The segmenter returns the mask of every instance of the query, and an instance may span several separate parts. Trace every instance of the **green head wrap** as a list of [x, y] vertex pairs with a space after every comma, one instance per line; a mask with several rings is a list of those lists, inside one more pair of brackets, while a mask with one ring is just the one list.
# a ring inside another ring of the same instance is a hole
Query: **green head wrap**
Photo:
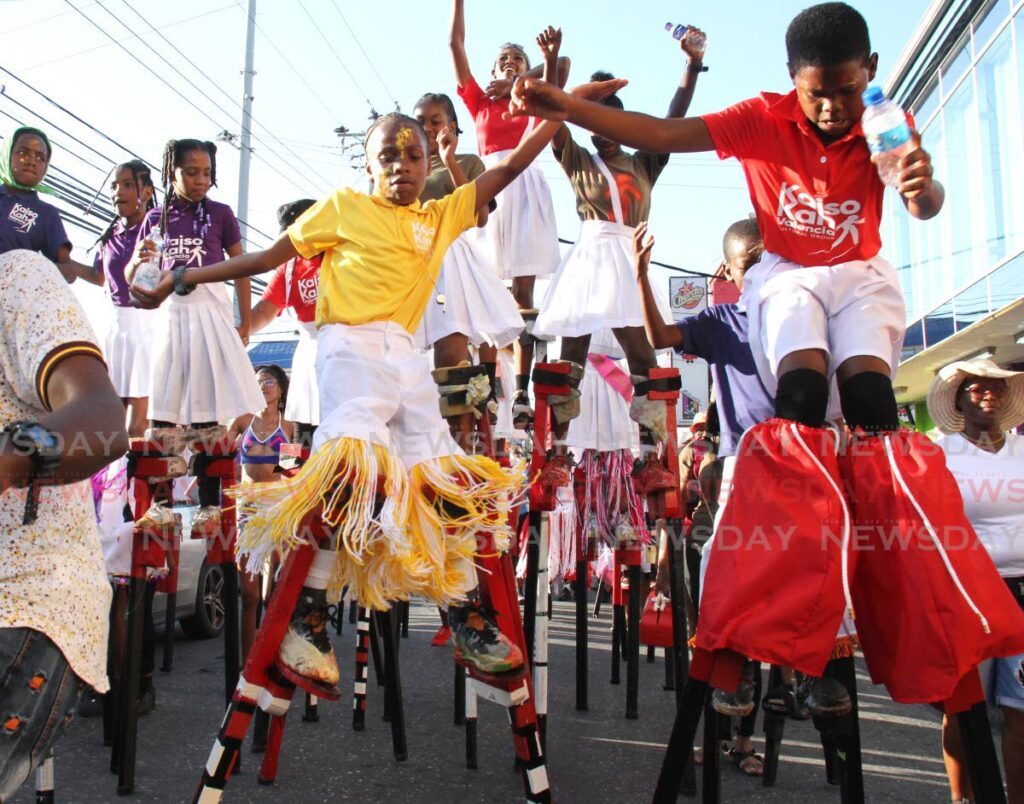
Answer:
[[12, 134], [4, 141], [2, 151], [0, 155], [0, 181], [5, 185], [19, 189], [53, 194], [53, 190], [44, 184], [42, 178], [38, 185], [33, 186], [21, 184], [14, 179], [11, 164], [14, 146], [18, 138], [24, 134], [30, 134], [38, 137], [43, 141], [47, 151], [47, 167], [52, 156], [52, 146], [46, 134], [37, 128], [23, 126], [14, 130]]

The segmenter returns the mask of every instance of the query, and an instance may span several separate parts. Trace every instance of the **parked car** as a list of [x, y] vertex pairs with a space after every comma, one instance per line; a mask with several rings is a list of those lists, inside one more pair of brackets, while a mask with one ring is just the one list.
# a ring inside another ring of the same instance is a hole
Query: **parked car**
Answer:
[[[176, 618], [187, 637], [198, 639], [216, 637], [222, 633], [224, 625], [224, 608], [220, 597], [225, 576], [220, 565], [207, 563], [205, 539], [191, 539], [191, 524], [199, 506], [175, 504], [174, 511], [182, 516], [182, 535], [179, 556], [179, 565], [175, 611]], [[167, 595], [158, 591], [154, 599], [154, 620], [159, 629], [164, 625], [167, 602]]]

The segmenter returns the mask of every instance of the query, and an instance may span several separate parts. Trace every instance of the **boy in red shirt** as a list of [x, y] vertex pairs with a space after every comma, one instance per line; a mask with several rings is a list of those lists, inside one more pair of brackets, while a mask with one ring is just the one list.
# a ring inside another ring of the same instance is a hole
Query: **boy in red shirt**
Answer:
[[[903, 702], [946, 701], [984, 658], [1011, 654], [1024, 647], [1024, 621], [964, 517], [957, 490], [941, 455], [923, 435], [900, 430], [891, 379], [905, 328], [905, 308], [894, 270], [880, 255], [879, 225], [884, 191], [861, 128], [862, 96], [878, 67], [862, 15], [844, 3], [826, 3], [806, 9], [791, 22], [786, 37], [790, 75], [796, 88], [787, 95], [766, 93], [705, 117], [665, 120], [586, 102], [530, 78], [516, 82], [510, 111], [568, 121], [623, 144], [659, 153], [709, 151], [741, 160], [765, 245], [765, 256], [746, 276], [742, 300], [749, 315], [752, 348], [766, 387], [775, 394], [775, 417], [748, 430], [739, 445], [735, 470], [739, 477], [716, 530], [729, 532], [731, 549], [714, 549], [710, 556], [696, 645], [706, 651], [726, 650], [821, 676], [845, 609], [857, 616], [857, 632], [874, 680], [886, 684], [894, 700]], [[915, 132], [915, 149], [902, 158], [897, 191], [911, 216], [928, 220], [939, 212], [945, 195]], [[831, 377], [836, 376], [843, 414], [855, 438], [839, 455], [837, 434], [824, 426]]]

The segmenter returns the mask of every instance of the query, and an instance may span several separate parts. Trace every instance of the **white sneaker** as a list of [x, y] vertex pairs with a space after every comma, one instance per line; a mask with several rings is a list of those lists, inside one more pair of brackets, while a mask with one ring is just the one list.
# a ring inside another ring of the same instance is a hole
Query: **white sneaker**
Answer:
[[647, 395], [634, 395], [630, 404], [629, 415], [631, 419], [652, 432], [659, 443], [663, 443], [667, 440], [666, 406], [664, 402], [650, 399]]

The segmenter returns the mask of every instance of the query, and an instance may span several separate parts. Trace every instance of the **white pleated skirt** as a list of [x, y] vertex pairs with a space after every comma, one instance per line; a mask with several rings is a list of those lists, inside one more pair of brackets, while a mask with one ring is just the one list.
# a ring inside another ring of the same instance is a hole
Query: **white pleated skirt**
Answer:
[[319, 426], [320, 418], [319, 393], [315, 366], [317, 355], [317, 331], [314, 323], [299, 322], [300, 336], [293, 354], [288, 394], [284, 416], [289, 421]]
[[[581, 384], [580, 415], [570, 422], [566, 443], [572, 448], [578, 450], [592, 449], [603, 452], [624, 449], [639, 450], [639, 427], [629, 416], [629, 403], [609, 383], [604, 380], [594, 366], [587, 363]], [[623, 370], [629, 371], [623, 364]]]
[[592, 334], [606, 328], [614, 328], [643, 326], [642, 310], [632, 260], [632, 243], [633, 227], [607, 221], [584, 221], [577, 242], [562, 261], [549, 287], [538, 317], [536, 332], [549, 336], [579, 336]]
[[[557, 228], [550, 189], [540, 168], [530, 166], [496, 197], [497, 209], [491, 213], [484, 231], [490, 257], [500, 277], [506, 280], [521, 276], [549, 276], [555, 272], [560, 262]], [[506, 150], [481, 157], [487, 168], [493, 167], [512, 151]]]
[[132, 307], [114, 306], [115, 315], [104, 345], [104, 354], [113, 386], [120, 398], [142, 398], [150, 396], [154, 342], [159, 331], [159, 323], [164, 316], [163, 311], [146, 310]]
[[150, 414], [152, 419], [182, 424], [217, 421], [224, 422], [240, 415], [259, 412], [266, 405], [247, 354], [234, 326], [229, 303], [205, 296], [195, 300], [174, 296], [168, 308], [168, 326], [157, 340], [154, 356]]
[[470, 230], [461, 235], [451, 246], [444, 257], [437, 284], [415, 337], [417, 345], [422, 349], [427, 349], [444, 337], [457, 333], [467, 336], [476, 347], [484, 343], [500, 348], [512, 342], [525, 326], [514, 298], [498, 276], [487, 258], [487, 248], [480, 230]]

